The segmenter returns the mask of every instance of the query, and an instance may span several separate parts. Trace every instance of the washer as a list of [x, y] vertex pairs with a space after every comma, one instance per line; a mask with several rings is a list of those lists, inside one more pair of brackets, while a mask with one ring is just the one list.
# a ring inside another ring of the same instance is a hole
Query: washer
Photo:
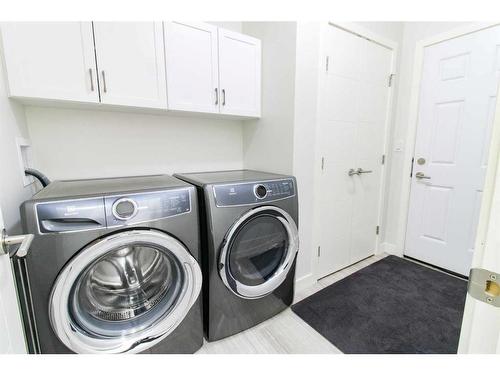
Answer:
[[201, 221], [202, 256], [204, 279], [204, 326], [207, 339], [213, 341], [235, 334], [253, 326], [275, 315], [292, 304], [293, 298], [295, 265], [298, 248], [298, 205], [296, 181], [294, 177], [249, 170], [180, 174], [175, 176], [198, 187]]
[[26, 257], [14, 259], [14, 267], [19, 290], [29, 351], [33, 353], [193, 353], [202, 346], [203, 337], [200, 290], [203, 281], [199, 261], [199, 230], [196, 188], [169, 175], [106, 179], [54, 181], [21, 206], [24, 230], [36, 235]]

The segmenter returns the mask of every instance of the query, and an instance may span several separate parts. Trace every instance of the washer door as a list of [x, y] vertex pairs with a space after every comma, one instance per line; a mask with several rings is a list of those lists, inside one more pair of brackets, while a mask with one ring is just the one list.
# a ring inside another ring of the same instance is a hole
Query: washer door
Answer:
[[289, 214], [280, 208], [272, 206], [262, 206], [249, 211], [233, 224], [226, 237], [220, 255], [219, 264], [220, 276], [227, 287], [238, 296], [249, 299], [260, 298], [273, 292], [285, 279], [292, 265], [298, 249], [298, 233], [296, 224]]
[[113, 235], [93, 243], [84, 249], [67, 264], [56, 280], [51, 294], [49, 306], [49, 315], [52, 327], [58, 337], [68, 348], [78, 353], [107, 353], [140, 352], [152, 346], [170, 334], [182, 321], [196, 300], [201, 290], [202, 276], [198, 263], [178, 240], [162, 232], [151, 230], [132, 230]]

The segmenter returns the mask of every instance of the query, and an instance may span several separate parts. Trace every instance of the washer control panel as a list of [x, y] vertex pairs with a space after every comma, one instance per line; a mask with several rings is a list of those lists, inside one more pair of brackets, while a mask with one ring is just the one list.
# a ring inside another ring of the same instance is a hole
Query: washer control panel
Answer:
[[43, 234], [69, 232], [100, 229], [156, 220], [189, 212], [191, 211], [190, 188], [132, 194], [121, 196], [110, 196], [46, 202], [36, 204], [36, 210], [39, 232]]
[[253, 204], [263, 202], [267, 202], [290, 197], [295, 195], [295, 190], [294, 179], [287, 179], [259, 182], [245, 183], [218, 185], [213, 187], [217, 207]]
[[105, 197], [106, 218], [108, 227], [150, 221], [190, 212], [191, 208], [190, 195], [189, 189], [179, 189], [166, 191], [135, 194], [121, 196]]

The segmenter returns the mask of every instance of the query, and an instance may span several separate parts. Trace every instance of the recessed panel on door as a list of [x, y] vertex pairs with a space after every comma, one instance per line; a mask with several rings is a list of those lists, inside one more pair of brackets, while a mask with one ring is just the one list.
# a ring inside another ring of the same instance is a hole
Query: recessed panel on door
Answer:
[[165, 22], [165, 39], [167, 74], [167, 85], [170, 110], [176, 110], [219, 113], [220, 97], [218, 71], [217, 40], [217, 27], [206, 23]]
[[167, 109], [165, 74], [165, 67], [162, 22], [94, 22], [94, 28], [100, 93], [102, 103], [150, 108]]
[[3, 49], [9, 86], [9, 95], [15, 97], [37, 98], [97, 103], [99, 101], [93, 39], [91, 22], [8, 22], [1, 25], [3, 44]]

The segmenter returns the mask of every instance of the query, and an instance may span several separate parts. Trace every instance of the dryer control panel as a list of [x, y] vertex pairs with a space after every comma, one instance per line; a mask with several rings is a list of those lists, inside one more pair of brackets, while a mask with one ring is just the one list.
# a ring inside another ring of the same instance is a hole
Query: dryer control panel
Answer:
[[218, 185], [213, 187], [216, 204], [218, 207], [244, 205], [254, 204], [264, 202], [271, 202], [275, 200], [282, 199], [295, 196], [295, 188], [294, 179], [286, 179], [258, 182], [230, 184]]

